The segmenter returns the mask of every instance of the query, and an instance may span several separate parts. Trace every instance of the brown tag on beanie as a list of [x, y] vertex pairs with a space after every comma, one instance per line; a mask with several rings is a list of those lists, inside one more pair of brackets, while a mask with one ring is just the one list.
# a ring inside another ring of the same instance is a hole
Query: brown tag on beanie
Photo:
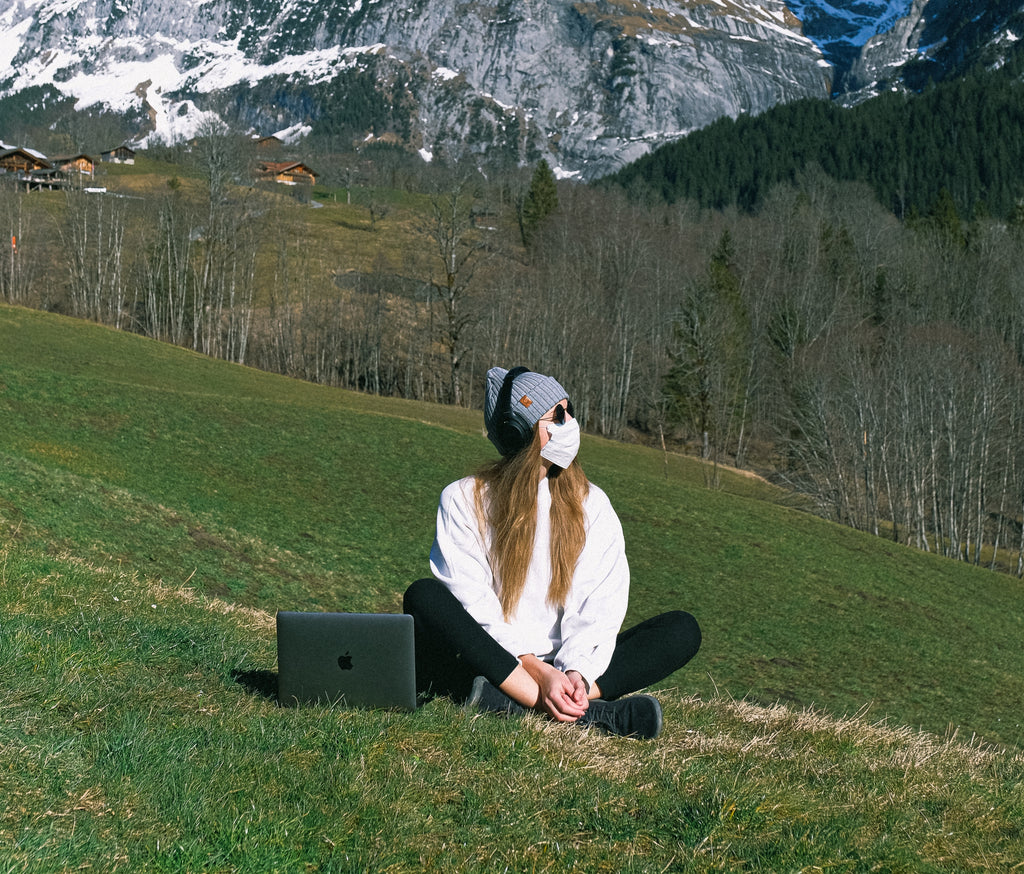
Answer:
[[528, 395], [523, 395], [519, 402], [525, 407], [528, 408], [532, 405], [533, 401]]

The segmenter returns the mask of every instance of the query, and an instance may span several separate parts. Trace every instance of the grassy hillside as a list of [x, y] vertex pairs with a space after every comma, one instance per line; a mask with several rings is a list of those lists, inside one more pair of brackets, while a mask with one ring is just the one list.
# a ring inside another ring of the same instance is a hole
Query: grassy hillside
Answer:
[[440, 701], [413, 715], [278, 709], [273, 699], [274, 609], [397, 610], [407, 582], [424, 573], [439, 488], [492, 454], [474, 412], [337, 392], [237, 367], [105, 329], [32, 311], [0, 306], [0, 661], [9, 680], [0, 734], [0, 790], [9, 801], [0, 819], [0, 845], [12, 848], [0, 870], [70, 870], [86, 864], [105, 870], [504, 870], [792, 870], [825, 865], [838, 870], [1005, 870], [1024, 860], [1023, 657], [1020, 582], [887, 544], [786, 507], [781, 494], [740, 476], [709, 492], [696, 462], [586, 437], [581, 459], [592, 478], [609, 492], [623, 520], [634, 575], [630, 621], [676, 605], [697, 614], [706, 635], [702, 653], [659, 692], [668, 716], [665, 736], [650, 745], [610, 739], [544, 724], [471, 717]]

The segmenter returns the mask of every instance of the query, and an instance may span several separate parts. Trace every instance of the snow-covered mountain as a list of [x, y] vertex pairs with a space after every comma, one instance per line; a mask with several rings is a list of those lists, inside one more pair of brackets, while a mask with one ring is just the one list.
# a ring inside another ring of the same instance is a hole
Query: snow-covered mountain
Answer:
[[782, 2], [662, 0], [499, 0], [491, 3], [460, 0], [273, 0], [258, 4], [234, 0], [4, 0], [0, 17], [0, 96], [48, 83], [86, 105], [98, 101], [149, 120], [141, 134], [169, 139], [187, 136], [211, 112], [259, 133], [309, 129], [332, 124], [331, 113], [350, 119], [361, 101], [370, 130], [352, 121], [359, 136], [390, 134], [428, 153], [470, 151], [522, 161], [544, 156], [566, 172], [592, 176], [615, 169], [653, 147], [726, 114], [756, 113], [786, 99], [828, 95], [832, 71]]
[[384, 137], [431, 155], [469, 152], [495, 161], [530, 162], [542, 156], [563, 172], [590, 178], [616, 169], [655, 147], [728, 114], [758, 113], [778, 103], [805, 97], [828, 97], [836, 85], [858, 98], [900, 80], [906, 64], [926, 58], [936, 65], [959, 63], [987, 39], [1012, 38], [1012, 24], [1024, 3], [1001, 0], [789, 0], [421, 0], [191, 0], [0, 0], [0, 99], [23, 93], [37, 99], [74, 98], [78, 108], [105, 106], [136, 120], [135, 141], [173, 141], [190, 136], [212, 116], [255, 133], [295, 136], [312, 131], [353, 141]]

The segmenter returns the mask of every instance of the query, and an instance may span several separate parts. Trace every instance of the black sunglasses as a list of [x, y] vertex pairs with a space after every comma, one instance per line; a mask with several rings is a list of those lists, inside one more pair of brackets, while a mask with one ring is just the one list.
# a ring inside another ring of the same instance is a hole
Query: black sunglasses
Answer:
[[560, 425], [565, 423], [565, 417], [567, 412], [570, 416], [574, 416], [572, 403], [569, 401], [567, 408], [560, 404], [556, 405], [553, 415], [553, 422]]
[[555, 424], [561, 425], [565, 423], [565, 417], [568, 412], [569, 416], [574, 417], [573, 405], [570, 401], [566, 407], [561, 404], [557, 404], [552, 412], [550, 420], [544, 417], [539, 421], [544, 422], [550, 421]]

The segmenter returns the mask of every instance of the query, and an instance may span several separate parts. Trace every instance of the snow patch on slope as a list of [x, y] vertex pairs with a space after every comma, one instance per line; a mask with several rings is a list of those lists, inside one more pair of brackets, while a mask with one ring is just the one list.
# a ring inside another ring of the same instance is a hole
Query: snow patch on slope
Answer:
[[858, 0], [831, 3], [826, 0], [789, 0], [788, 7], [803, 24], [804, 34], [811, 39], [828, 55], [828, 47], [840, 43], [853, 48], [860, 48], [871, 38], [890, 29], [895, 22], [909, 13], [914, 0], [877, 0], [873, 2]]

